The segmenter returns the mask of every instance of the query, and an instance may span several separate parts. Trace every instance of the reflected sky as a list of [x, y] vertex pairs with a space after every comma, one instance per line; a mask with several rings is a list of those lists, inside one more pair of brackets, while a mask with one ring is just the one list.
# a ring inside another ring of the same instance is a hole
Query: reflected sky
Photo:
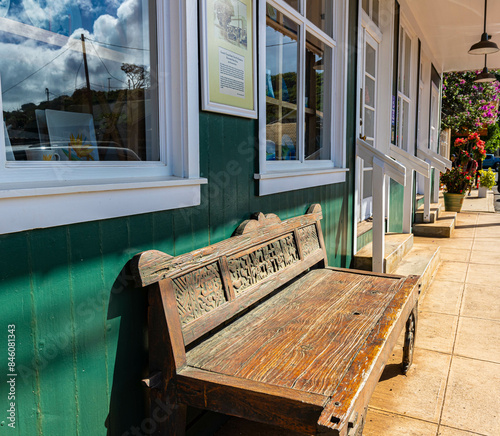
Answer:
[[127, 63], [150, 67], [148, 9], [149, 1], [142, 0], [0, 0], [0, 69], [3, 109], [7, 111], [18, 109], [25, 103], [39, 103], [47, 98], [47, 88], [50, 98], [72, 94], [75, 90], [85, 86], [81, 34], [85, 35], [90, 80], [92, 89], [100, 91], [111, 89], [124, 89], [128, 87], [127, 77], [121, 69], [122, 63]]

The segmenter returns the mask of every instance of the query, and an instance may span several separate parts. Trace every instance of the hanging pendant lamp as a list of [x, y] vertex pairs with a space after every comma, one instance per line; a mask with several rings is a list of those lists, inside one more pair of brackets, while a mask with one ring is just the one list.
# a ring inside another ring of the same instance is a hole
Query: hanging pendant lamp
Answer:
[[485, 0], [484, 21], [484, 30], [480, 42], [473, 44], [467, 53], [475, 55], [480, 55], [484, 54], [485, 55], [494, 53], [500, 50], [496, 43], [490, 40], [491, 36], [487, 34], [486, 30], [487, 8], [487, 0]]
[[482, 71], [477, 77], [474, 81], [476, 83], [481, 83], [492, 82], [496, 80], [497, 80], [495, 75], [494, 74], [489, 72], [486, 65], [487, 61], [487, 55], [485, 55], [485, 65]]

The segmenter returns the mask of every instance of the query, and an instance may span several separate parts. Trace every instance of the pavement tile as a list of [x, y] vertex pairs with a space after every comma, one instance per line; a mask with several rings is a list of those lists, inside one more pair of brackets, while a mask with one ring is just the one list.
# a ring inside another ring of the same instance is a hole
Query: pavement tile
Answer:
[[433, 280], [460, 282], [464, 282], [466, 278], [467, 273], [468, 263], [460, 262], [444, 261], [439, 267]]
[[453, 428], [444, 426], [440, 426], [440, 428], [437, 436], [476, 436], [481, 433], [476, 433], [460, 430]]
[[367, 415], [363, 436], [399, 436], [403, 435], [422, 436], [432, 436], [436, 434], [437, 430], [437, 425], [432, 423], [427, 422], [402, 416], [388, 413], [376, 410], [369, 409]]
[[[457, 334], [457, 338], [454, 353], [456, 355], [495, 362], [500, 364], [500, 321], [496, 321], [473, 318], [461, 317], [459, 323]], [[500, 396], [498, 406], [500, 413]]]
[[437, 351], [444, 353], [452, 353], [457, 329], [458, 316], [427, 312], [420, 312], [417, 326], [416, 347], [424, 348], [428, 350]]
[[492, 253], [497, 254], [500, 250], [500, 246], [498, 238], [492, 239], [494, 238], [475, 238], [472, 246], [472, 250], [482, 251], [485, 253]]
[[466, 279], [466, 283], [487, 286], [492, 284], [496, 284], [500, 283], [500, 268], [496, 266], [481, 264], [475, 264], [471, 263], [468, 270]]
[[461, 250], [453, 248], [447, 248], [441, 247], [440, 252], [440, 256], [442, 261], [449, 261], [468, 262], [470, 258], [470, 250]]
[[[470, 253], [470, 263], [480, 263], [482, 264], [496, 266], [500, 265], [500, 251], [494, 252], [482, 249], [481, 250], [473, 249]], [[496, 239], [500, 240], [500, 236]]]
[[427, 243], [431, 245], [435, 245], [439, 246], [443, 248], [451, 248], [463, 250], [471, 250], [474, 240], [472, 236], [468, 238], [437, 238], [433, 239], [428, 237], [429, 241]]
[[445, 387], [451, 356], [442, 353], [416, 348], [412, 367], [406, 376], [401, 374], [400, 365], [402, 358], [402, 348], [397, 347], [387, 365], [374, 392], [369, 407], [423, 420], [437, 424], [439, 419], [444, 396]]
[[464, 289], [464, 284], [459, 282], [453, 282], [445, 280], [433, 280], [424, 295], [419, 305], [420, 310], [424, 311], [440, 313], [452, 315], [459, 315], [462, 296]]
[[459, 428], [463, 430], [491, 436], [500, 434], [500, 412], [499, 408], [500, 388], [500, 365], [495, 363], [487, 362], [459, 357], [453, 357], [447, 391], [443, 409], [442, 424], [449, 427]]
[[469, 285], [465, 285], [463, 302], [461, 311], [461, 315], [464, 316], [495, 320], [500, 321], [500, 287], [488, 286]]
[[254, 422], [239, 418], [231, 417], [226, 424], [215, 433], [214, 436], [305, 436], [301, 433], [298, 433], [276, 427]]

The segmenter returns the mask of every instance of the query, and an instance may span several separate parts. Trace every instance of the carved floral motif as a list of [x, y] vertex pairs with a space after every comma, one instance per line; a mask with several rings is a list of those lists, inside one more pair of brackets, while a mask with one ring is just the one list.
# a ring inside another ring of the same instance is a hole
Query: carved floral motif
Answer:
[[226, 302], [226, 299], [218, 265], [216, 262], [186, 274], [174, 280], [174, 288], [182, 326], [200, 317]]
[[298, 261], [299, 259], [295, 241], [293, 235], [288, 235], [283, 238], [274, 241], [263, 247], [261, 247], [250, 253], [238, 258], [228, 258], [228, 264], [234, 290], [237, 295], [247, 288], [263, 280], [269, 276], [277, 272]]
[[312, 225], [305, 227], [298, 230], [298, 234], [300, 239], [303, 253], [304, 257], [308, 257], [307, 256], [320, 248], [320, 244], [318, 239], [317, 230], [315, 225]]

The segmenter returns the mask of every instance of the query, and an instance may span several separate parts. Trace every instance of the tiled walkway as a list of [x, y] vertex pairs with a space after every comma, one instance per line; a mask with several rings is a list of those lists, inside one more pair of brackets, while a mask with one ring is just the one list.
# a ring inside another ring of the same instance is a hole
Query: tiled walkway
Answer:
[[415, 242], [440, 245], [442, 263], [429, 288], [421, 299], [414, 365], [406, 377], [401, 375], [397, 366], [401, 360], [400, 347], [395, 350], [392, 360], [386, 368], [371, 400], [364, 436], [433, 436], [500, 435], [500, 214], [484, 212], [491, 209], [491, 196], [488, 202], [473, 197], [466, 200], [463, 212], [458, 215], [457, 227], [452, 239], [415, 238]]
[[[492, 192], [487, 199], [477, 199], [477, 191], [473, 191], [472, 197], [466, 199], [462, 212], [458, 215], [457, 226], [452, 239], [415, 238], [415, 242], [439, 246], [442, 262], [428, 289], [421, 298], [414, 363], [407, 376], [401, 375], [400, 367], [402, 346], [397, 346], [378, 384], [370, 403], [363, 436], [435, 436], [500, 435], [500, 213], [494, 213]], [[233, 418], [216, 436], [290, 436], [289, 432]]]

